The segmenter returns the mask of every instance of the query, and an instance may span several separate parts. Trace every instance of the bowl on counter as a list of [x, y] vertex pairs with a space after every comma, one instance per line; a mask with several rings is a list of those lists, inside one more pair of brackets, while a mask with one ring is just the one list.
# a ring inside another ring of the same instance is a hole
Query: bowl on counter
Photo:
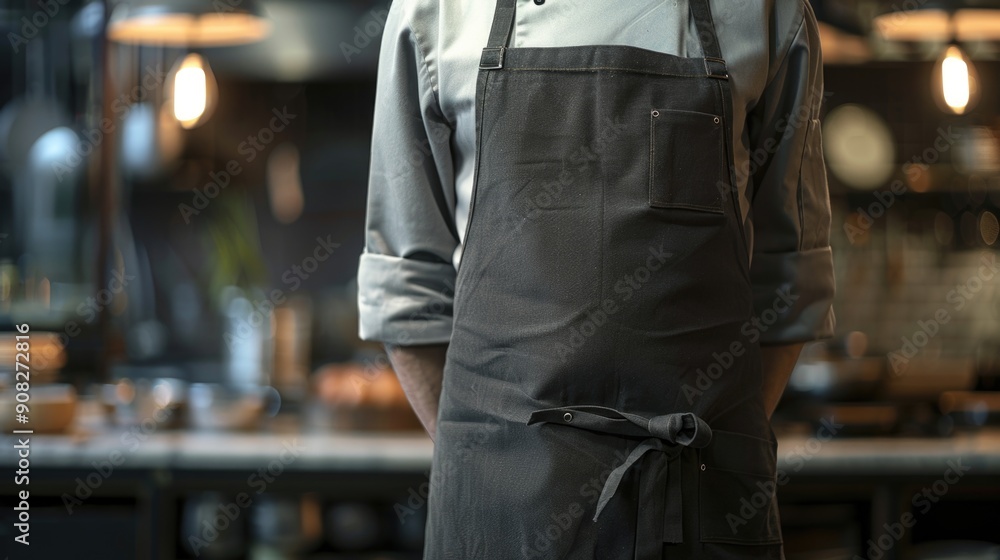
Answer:
[[161, 428], [170, 429], [182, 427], [186, 406], [188, 386], [186, 382], [177, 378], [137, 379], [121, 378], [116, 383], [99, 385], [96, 389], [97, 399], [106, 417], [115, 424], [123, 426], [135, 425], [153, 421]]
[[[9, 388], [0, 393], [0, 408], [9, 413], [3, 415], [0, 423], [5, 431], [9, 433], [13, 430], [32, 430], [36, 433], [60, 433], [68, 431], [75, 418], [78, 400], [76, 389], [70, 384], [51, 384], [31, 387], [27, 393], [28, 397], [27, 401], [19, 400], [15, 390]], [[18, 421], [17, 404], [25, 405], [24, 415], [28, 420], [25, 424]]]
[[315, 416], [314, 420], [324, 428], [328, 429], [352, 431], [405, 431], [422, 430], [422, 425], [414, 412], [396, 375], [390, 367], [377, 363], [346, 363], [342, 364], [328, 364], [321, 367], [314, 374]]
[[191, 385], [188, 394], [188, 417], [190, 426], [195, 429], [213, 431], [240, 430], [251, 430], [259, 428], [262, 420], [266, 415], [273, 415], [280, 406], [280, 398], [274, 388], [266, 386], [258, 387], [233, 387], [212, 383], [196, 383]]

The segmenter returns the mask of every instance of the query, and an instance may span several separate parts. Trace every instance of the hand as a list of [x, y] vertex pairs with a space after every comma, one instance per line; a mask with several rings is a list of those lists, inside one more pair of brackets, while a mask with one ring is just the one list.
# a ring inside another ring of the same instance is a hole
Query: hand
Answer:
[[406, 346], [387, 345], [385, 345], [388, 357], [414, 411], [433, 441], [434, 440], [445, 361], [448, 345]]

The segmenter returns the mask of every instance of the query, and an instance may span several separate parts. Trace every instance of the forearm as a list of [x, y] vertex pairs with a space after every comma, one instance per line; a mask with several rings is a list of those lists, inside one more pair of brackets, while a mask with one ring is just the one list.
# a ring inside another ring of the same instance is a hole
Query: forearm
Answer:
[[772, 415], [783, 393], [804, 344], [798, 343], [783, 345], [769, 345], [761, 347], [762, 377], [762, 387], [765, 409], [768, 419]]
[[386, 351], [402, 387], [415, 413], [432, 439], [434, 438], [446, 354], [448, 345], [398, 346], [386, 344]]

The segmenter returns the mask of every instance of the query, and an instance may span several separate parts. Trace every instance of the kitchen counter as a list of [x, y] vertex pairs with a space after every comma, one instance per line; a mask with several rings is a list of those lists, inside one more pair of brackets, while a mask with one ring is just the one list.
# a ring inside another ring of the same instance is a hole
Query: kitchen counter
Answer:
[[[256, 504], [262, 491], [275, 496], [318, 495], [324, 503], [363, 502], [394, 511], [418, 512], [424, 508], [433, 444], [422, 432], [392, 434], [302, 431], [293, 417], [281, 422], [271, 422], [267, 431], [256, 433], [215, 433], [178, 430], [156, 430], [149, 432], [98, 425], [78, 426], [72, 435], [30, 435], [31, 495], [36, 504], [59, 503], [66, 507], [37, 509], [39, 522], [65, 530], [72, 522], [82, 536], [94, 532], [88, 522], [127, 507], [123, 522], [144, 528], [136, 536], [137, 557], [163, 560], [177, 558], [182, 506], [193, 495], [243, 496]], [[952, 501], [952, 505], [937, 505], [944, 516], [970, 508], [982, 519], [989, 519], [1000, 488], [1000, 429], [944, 438], [822, 438], [822, 430], [812, 433], [779, 435], [779, 499], [791, 514], [785, 524], [790, 532], [812, 529], [807, 512], [846, 511], [859, 535], [852, 547], [862, 553], [868, 537], [878, 538], [887, 526], [900, 521], [902, 515], [919, 510], [915, 501], [931, 489]], [[2, 436], [0, 466], [11, 474], [17, 470], [16, 437]], [[884, 553], [883, 560], [898, 560], [909, 550], [911, 535], [907, 533], [902, 544]], [[0, 486], [0, 494], [10, 500], [20, 488], [10, 475]], [[956, 467], [961, 470], [961, 484], [939, 487]], [[68, 507], [87, 512], [89, 516], [68, 516]], [[922, 523], [921, 530], [935, 527], [939, 519], [933, 523]]]
[[[127, 469], [251, 469], [275, 459], [282, 459], [288, 469], [315, 471], [351, 470], [356, 471], [424, 471], [430, 468], [433, 447], [430, 440], [423, 434], [297, 433], [214, 433], [179, 431], [145, 434], [118, 429], [86, 434], [31, 436], [31, 468], [89, 468], [93, 463], [113, 459]], [[1000, 475], [1000, 429], [944, 438], [834, 438], [824, 441], [814, 437], [791, 435], [779, 437], [779, 468], [794, 476], [854, 475], [938, 475], [949, 468], [949, 463], [959, 459], [975, 475]], [[0, 454], [0, 464], [9, 468], [17, 464], [13, 437], [5, 435]]]

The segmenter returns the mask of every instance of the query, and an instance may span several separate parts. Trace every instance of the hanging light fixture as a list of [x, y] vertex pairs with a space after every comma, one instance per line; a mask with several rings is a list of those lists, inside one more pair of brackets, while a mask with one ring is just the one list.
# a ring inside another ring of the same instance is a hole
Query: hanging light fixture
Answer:
[[111, 40], [122, 43], [201, 47], [228, 46], [256, 42], [266, 37], [270, 32], [270, 24], [259, 4], [253, 0], [137, 0], [121, 2], [113, 12], [108, 27], [108, 35]]
[[954, 114], [964, 114], [975, 106], [979, 97], [979, 86], [977, 73], [971, 60], [958, 44], [962, 42], [1000, 40], [1000, 0], [929, 0], [914, 7], [900, 8], [899, 4], [893, 3], [873, 20], [875, 27], [883, 38], [890, 41], [933, 42], [948, 44], [935, 64], [931, 85], [934, 99], [943, 111]]
[[[263, 40], [270, 32], [270, 24], [259, 4], [254, 0], [125, 0], [115, 8], [108, 25], [108, 38], [121, 43], [195, 48], [239, 45]], [[171, 70], [168, 77], [168, 97], [174, 117], [183, 128], [190, 129], [204, 123], [213, 111], [217, 97], [217, 84], [209, 63], [199, 54], [192, 52], [182, 58]]]

